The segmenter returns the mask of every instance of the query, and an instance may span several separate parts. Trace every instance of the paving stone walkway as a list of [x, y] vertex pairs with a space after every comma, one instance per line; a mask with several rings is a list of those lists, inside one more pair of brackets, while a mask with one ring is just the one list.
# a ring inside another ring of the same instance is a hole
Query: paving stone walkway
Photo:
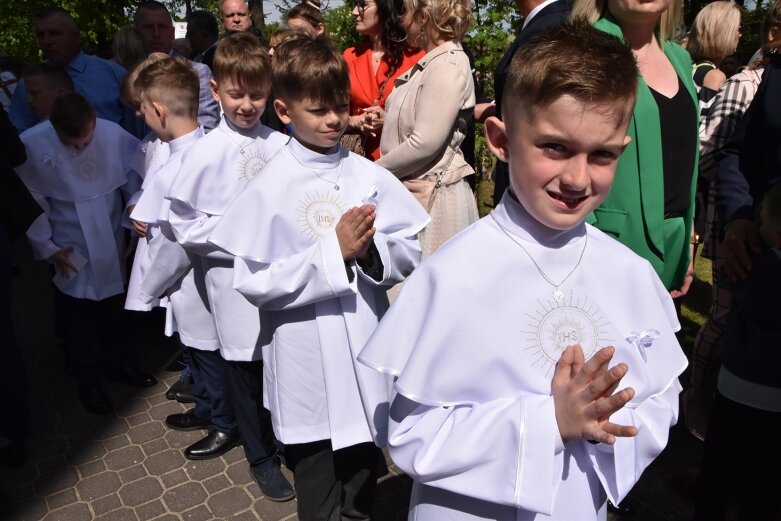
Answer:
[[[116, 405], [116, 414], [104, 417], [84, 413], [77, 399], [75, 384], [62, 373], [62, 355], [53, 332], [51, 297], [46, 266], [30, 262], [27, 248], [19, 246], [20, 276], [15, 279], [15, 318], [19, 342], [25, 348], [31, 382], [31, 404], [34, 415], [34, 438], [29, 445], [29, 462], [17, 469], [0, 469], [0, 520], [7, 521], [148, 521], [272, 521], [295, 520], [296, 502], [276, 503], [265, 499], [250, 474], [243, 451], [239, 446], [217, 460], [189, 461], [183, 457], [183, 449], [203, 436], [204, 431], [180, 432], [167, 429], [163, 422], [167, 415], [184, 411], [189, 407], [166, 399], [165, 392], [178, 376], [163, 369], [178, 354], [175, 344], [163, 338], [161, 314], [135, 314], [128, 336], [136, 351], [140, 366], [156, 373], [161, 382], [153, 388], [140, 390], [107, 384], [108, 393]], [[700, 447], [676, 427], [670, 448], [649, 470], [632, 493], [637, 512], [631, 519], [638, 521], [685, 521], [691, 517], [691, 503], [669, 486], [666, 476], [674, 469], [697, 462]], [[411, 481], [389, 462], [389, 472], [380, 479], [374, 521], [405, 520]]]

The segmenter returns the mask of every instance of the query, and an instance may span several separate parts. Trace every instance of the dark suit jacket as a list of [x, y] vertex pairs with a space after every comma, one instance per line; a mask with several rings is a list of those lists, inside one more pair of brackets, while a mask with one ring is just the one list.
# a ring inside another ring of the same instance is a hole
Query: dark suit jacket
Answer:
[[[499, 63], [494, 74], [494, 86], [497, 116], [501, 118], [501, 100], [510, 64], [519, 47], [540, 31], [548, 27], [558, 25], [566, 21], [570, 14], [570, 7], [566, 0], [557, 0], [544, 8], [531, 19], [526, 27], [520, 32]], [[497, 160], [495, 174], [494, 205], [498, 203], [509, 184], [509, 172], [508, 165], [501, 161]]]

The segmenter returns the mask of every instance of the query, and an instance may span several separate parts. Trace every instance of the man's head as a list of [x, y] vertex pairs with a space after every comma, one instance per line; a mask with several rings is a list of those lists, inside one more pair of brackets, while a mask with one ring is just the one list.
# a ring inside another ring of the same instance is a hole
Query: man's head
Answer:
[[133, 17], [134, 23], [134, 28], [138, 37], [147, 53], [160, 52], [170, 55], [175, 37], [175, 29], [169, 12], [165, 5], [155, 0], [148, 0], [141, 3], [138, 7]]
[[245, 0], [220, 0], [220, 12], [221, 20], [226, 33], [249, 31], [252, 25], [251, 13], [249, 3]]
[[763, 198], [760, 208], [760, 231], [765, 242], [770, 246], [776, 248], [781, 249], [781, 183], [774, 183]]
[[149, 127], [164, 141], [169, 141], [180, 136], [170, 133], [175, 131], [174, 126], [167, 124], [174, 120], [185, 121], [197, 126], [197, 119], [199, 96], [199, 82], [197, 74], [187, 62], [180, 58], [166, 58], [149, 64], [139, 71], [134, 83], [134, 90], [140, 102], [140, 111]]
[[500, 159], [509, 163], [512, 193], [536, 220], [553, 229], [568, 229], [580, 223], [608, 195], [619, 157], [630, 140], [626, 133], [636, 99], [638, 73], [633, 55], [628, 47], [615, 38], [595, 29], [585, 22], [571, 22], [538, 34], [518, 50], [511, 64], [502, 101], [502, 119], [488, 118], [485, 127], [489, 148]]
[[47, 62], [42, 62], [31, 66], [23, 72], [26, 94], [26, 100], [38, 118], [42, 120], [48, 118], [56, 98], [62, 94], [74, 91], [73, 81], [63, 66]]
[[94, 136], [96, 121], [96, 113], [87, 100], [81, 95], [75, 92], [61, 95], [55, 101], [50, 114], [50, 121], [63, 145], [71, 146], [80, 152], [91, 143]]
[[219, 39], [219, 31], [216, 17], [208, 11], [203, 10], [199, 10], [191, 13], [187, 18], [187, 30], [186, 37], [190, 42], [192, 49], [195, 53], [200, 53], [206, 50], [214, 44]]
[[308, 148], [322, 153], [337, 144], [346, 127], [349, 116], [349, 106], [350, 94], [348, 69], [340, 54], [325, 37], [313, 38], [305, 33], [282, 42], [276, 49], [272, 63], [273, 75], [273, 88], [276, 98], [274, 104], [278, 115], [283, 123], [292, 125], [295, 137]]
[[39, 46], [45, 58], [54, 63], [65, 66], [71, 62], [80, 52], [81, 40], [77, 24], [71, 15], [63, 9], [58, 7], [48, 7], [37, 10], [33, 15], [33, 19], [36, 36]]
[[221, 40], [216, 49], [213, 65], [214, 78], [211, 82], [213, 96], [220, 104], [227, 119], [241, 128], [248, 128], [257, 123], [264, 110], [270, 90], [271, 78], [271, 68], [269, 56], [255, 36], [247, 32], [239, 32], [228, 35]]

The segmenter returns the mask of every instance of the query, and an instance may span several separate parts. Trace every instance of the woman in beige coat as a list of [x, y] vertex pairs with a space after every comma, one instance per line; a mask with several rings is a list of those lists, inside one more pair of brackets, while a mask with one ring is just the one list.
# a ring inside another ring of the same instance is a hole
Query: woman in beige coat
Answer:
[[475, 174], [472, 168], [464, 159], [460, 146], [475, 104], [474, 85], [468, 59], [459, 42], [473, 21], [470, 0], [405, 0], [406, 12], [402, 20], [409, 44], [423, 49], [426, 53], [412, 68], [396, 80], [394, 89], [386, 102], [386, 116], [380, 144], [381, 156], [378, 162], [402, 180], [429, 212], [432, 220], [420, 235], [424, 259], [454, 234], [477, 220], [478, 216], [475, 198], [464, 177]]

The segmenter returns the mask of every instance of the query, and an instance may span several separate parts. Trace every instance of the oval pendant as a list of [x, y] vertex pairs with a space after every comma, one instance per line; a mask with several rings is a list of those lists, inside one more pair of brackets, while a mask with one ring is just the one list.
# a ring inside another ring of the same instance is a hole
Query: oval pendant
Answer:
[[340, 187], [338, 185], [334, 185], [334, 189], [338, 191], [339, 189], [340, 191]]
[[557, 287], [553, 293], [553, 299], [560, 303], [564, 296], [563, 292], [559, 289]]

